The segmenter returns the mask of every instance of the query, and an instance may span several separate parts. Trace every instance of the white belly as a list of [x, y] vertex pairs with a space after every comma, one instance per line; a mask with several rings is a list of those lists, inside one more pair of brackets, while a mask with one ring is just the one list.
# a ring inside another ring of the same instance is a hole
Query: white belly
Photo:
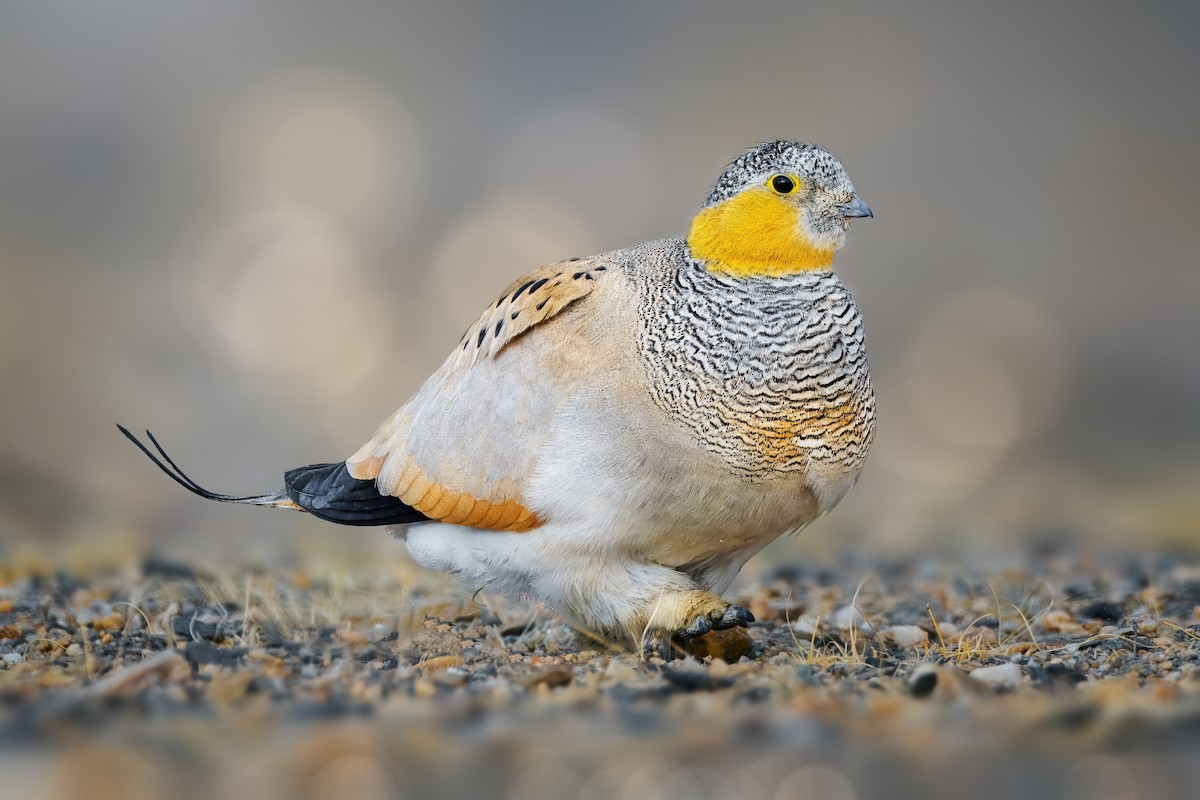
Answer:
[[614, 414], [605, 399], [580, 397], [549, 426], [551, 435], [537, 458], [536, 474], [527, 489], [526, 502], [548, 523], [525, 533], [482, 531], [440, 524], [411, 526], [404, 535], [411, 554], [423, 567], [457, 574], [472, 588], [535, 597], [583, 622], [604, 629], [634, 615], [640, 604], [666, 586], [684, 589], [696, 586], [718, 594], [726, 589], [746, 561], [778, 536], [804, 527], [826, 509], [800, 472], [757, 482], [746, 481], [693, 441], [687, 430], [652, 409]]
[[746, 551], [756, 552], [781, 534], [803, 527], [820, 513], [818, 502], [801, 472], [752, 483], [735, 474], [720, 459], [698, 445], [685, 428], [648, 407], [639, 413], [606, 413], [607, 404], [585, 397], [560, 418], [553, 442], [543, 451], [529, 497], [530, 504], [548, 519], [574, 522], [578, 528], [575, 546], [599, 552], [616, 552], [675, 567]]

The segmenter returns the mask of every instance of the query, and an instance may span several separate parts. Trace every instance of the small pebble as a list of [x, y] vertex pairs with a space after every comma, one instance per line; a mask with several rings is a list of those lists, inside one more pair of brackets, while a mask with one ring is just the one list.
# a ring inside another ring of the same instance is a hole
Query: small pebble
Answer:
[[914, 672], [908, 683], [910, 692], [913, 697], [920, 698], [928, 697], [935, 690], [938, 680], [938, 676], [936, 668], [929, 666], [920, 668]]
[[444, 655], [428, 659], [417, 664], [417, 667], [427, 674], [449, 669], [449, 668], [462, 666], [465, 663], [463, 657], [459, 655]]
[[1020, 665], [1012, 663], [999, 664], [1001, 665], [979, 667], [969, 674], [971, 679], [996, 689], [1009, 689], [1017, 687], [1020, 683], [1022, 674]]
[[928, 635], [924, 629], [915, 625], [895, 625], [887, 628], [880, 632], [885, 641], [905, 649], [928, 645]]
[[830, 615], [828, 622], [829, 626], [838, 630], [847, 631], [854, 627], [866, 631], [870, 628], [860, 610], [851, 604], [839, 608]]
[[1079, 613], [1083, 618], [1097, 619], [1102, 620], [1110, 624], [1118, 622], [1124, 617], [1124, 611], [1119, 604], [1103, 601], [1095, 601], [1084, 606]]
[[734, 663], [744, 656], [748, 656], [753, 651], [753, 642], [746, 630], [739, 628], [733, 628], [728, 630], [714, 631], [684, 643], [684, 650], [698, 659], [710, 657], [730, 663]]

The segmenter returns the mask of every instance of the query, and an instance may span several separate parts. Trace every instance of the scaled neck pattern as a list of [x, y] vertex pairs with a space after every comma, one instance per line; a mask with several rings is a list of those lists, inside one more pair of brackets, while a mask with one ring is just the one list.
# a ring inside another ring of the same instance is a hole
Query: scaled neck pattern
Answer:
[[660, 408], [692, 431], [701, 446], [718, 455], [732, 470], [751, 483], [819, 466], [821, 472], [854, 477], [861, 468], [874, 435], [875, 404], [867, 367], [864, 326], [857, 307], [848, 290], [830, 270], [813, 270], [772, 277], [738, 278], [710, 270], [691, 258], [684, 246], [680, 268], [641, 282], [639, 346], [653, 399]]

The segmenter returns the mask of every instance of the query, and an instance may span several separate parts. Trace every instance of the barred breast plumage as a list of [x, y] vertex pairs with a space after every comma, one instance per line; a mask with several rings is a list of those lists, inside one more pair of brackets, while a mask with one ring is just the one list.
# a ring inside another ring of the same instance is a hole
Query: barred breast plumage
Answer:
[[654, 403], [689, 429], [704, 447], [718, 456], [745, 481], [758, 482], [780, 474], [811, 470], [832, 477], [858, 474], [874, 436], [875, 402], [868, 371], [863, 320], [849, 291], [833, 272], [825, 270], [750, 279], [736, 278], [712, 271], [689, 257], [682, 241], [676, 270], [641, 276], [639, 346]]

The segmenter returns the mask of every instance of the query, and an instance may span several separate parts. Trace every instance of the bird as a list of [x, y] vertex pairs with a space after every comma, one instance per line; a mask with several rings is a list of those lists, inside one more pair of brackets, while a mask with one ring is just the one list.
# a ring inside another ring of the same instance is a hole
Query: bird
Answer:
[[180, 470], [148, 430], [148, 446], [121, 425], [117, 427], [165, 472], [194, 494], [217, 501], [297, 510], [343, 525], [390, 526], [418, 564], [487, 591], [539, 600], [581, 629], [615, 641], [683, 641], [754, 622], [752, 613], [721, 598], [748, 559], [781, 535], [797, 533], [835, 506], [858, 479], [875, 436], [876, 415], [861, 312], [832, 265], [854, 220], [874, 217], [834, 155], [815, 144], [775, 139], [746, 150], [724, 168], [684, 235], [543, 266], [513, 281], [468, 329], [443, 363], [364, 445], [345, 460], [287, 470], [282, 490], [262, 495], [228, 496], [204, 489]]

